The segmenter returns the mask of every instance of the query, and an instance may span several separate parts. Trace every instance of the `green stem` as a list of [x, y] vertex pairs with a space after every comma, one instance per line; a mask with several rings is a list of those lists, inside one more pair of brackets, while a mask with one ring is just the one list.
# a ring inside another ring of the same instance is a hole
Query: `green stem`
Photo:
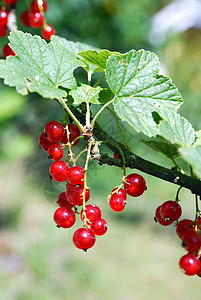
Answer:
[[87, 110], [86, 113], [86, 126], [89, 127], [90, 125], [90, 115], [89, 102], [87, 102], [86, 105]]
[[182, 187], [181, 185], [177, 191], [176, 197], [175, 200], [177, 202], [181, 201], [179, 199], [179, 193]]
[[105, 77], [105, 73], [103, 73], [99, 80], [95, 83], [93, 87], [95, 87], [99, 86], [99, 85], [104, 78]]
[[85, 149], [81, 151], [76, 158], [74, 162], [74, 165], [76, 165], [76, 163], [80, 156], [84, 153], [86, 153], [86, 150]]
[[106, 107], [110, 105], [114, 100], [113, 98], [112, 100], [111, 100], [101, 107], [101, 108], [96, 114], [91, 123], [92, 129], [94, 126], [95, 122], [98, 117]]
[[72, 112], [68, 106], [65, 101], [68, 99], [60, 99], [59, 101], [60, 103], [63, 107], [68, 113], [74, 121], [79, 128], [83, 133], [87, 133], [86, 132], [83, 126], [75, 116]]

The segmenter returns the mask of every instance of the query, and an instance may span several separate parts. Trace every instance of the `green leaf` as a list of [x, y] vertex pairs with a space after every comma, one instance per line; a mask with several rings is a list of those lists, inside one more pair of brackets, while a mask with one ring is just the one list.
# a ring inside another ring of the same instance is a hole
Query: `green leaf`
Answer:
[[75, 90], [70, 91], [69, 95], [70, 94], [73, 97], [75, 106], [76, 105], [79, 104], [83, 102], [95, 104], [99, 104], [99, 94], [101, 90], [101, 87], [95, 87], [95, 88], [88, 85], [82, 84], [80, 84], [82, 85]]
[[24, 95], [28, 93], [28, 91], [33, 92], [37, 92], [45, 98], [58, 99], [66, 96], [66, 92], [58, 87], [62, 87], [70, 89], [76, 88], [76, 81], [72, 72], [79, 66], [84, 66], [83, 62], [80, 60], [71, 52], [57, 43], [51, 42], [47, 44], [46, 41], [37, 36], [33, 36], [30, 34], [24, 33], [20, 31], [13, 31], [10, 36], [10, 45], [16, 54], [15, 57], [9, 57], [5, 60], [0, 60], [0, 77], [4, 79], [5, 84], [11, 86], [15, 86], [18, 92]]
[[111, 90], [106, 88], [102, 88], [101, 92], [100, 90], [99, 98], [99, 102], [104, 105], [105, 104], [111, 100], [113, 99], [114, 95], [111, 91]]
[[114, 109], [122, 120], [126, 121], [138, 131], [140, 131], [149, 136], [154, 136], [158, 134], [158, 127], [153, 117], [153, 112], [157, 112], [162, 118], [164, 109], [167, 109], [171, 111], [176, 111], [182, 103], [183, 101], [176, 87], [172, 83], [170, 78], [158, 75], [159, 69], [159, 64], [158, 57], [153, 53], [143, 50], [136, 51], [132, 50], [124, 55], [113, 54], [108, 58], [106, 72], [106, 76], [108, 84], [111, 90], [115, 95], [113, 105], [114, 103]]
[[182, 147], [177, 150], [182, 154], [184, 160], [188, 162], [193, 168], [194, 173], [200, 178], [201, 178], [201, 145], [195, 145], [187, 147]]
[[201, 130], [195, 132], [196, 136], [196, 141], [195, 139], [194, 145], [201, 145]]
[[167, 110], [163, 112], [163, 117], [165, 117], [165, 120], [162, 120], [159, 125], [159, 134], [161, 135], [173, 143], [183, 146], [187, 146], [192, 144], [194, 142], [195, 138], [195, 132], [192, 126], [189, 122], [189, 121], [179, 115], [178, 113]]
[[148, 140], [141, 140], [141, 142], [142, 142], [154, 150], [165, 156], [170, 159], [175, 158], [179, 156], [181, 156], [180, 155], [177, 150], [177, 147], [174, 145], [164, 141]]
[[103, 71], [106, 69], [106, 63], [108, 58], [113, 54], [121, 54], [117, 52], [111, 52], [107, 50], [100, 50], [99, 52], [95, 50], [87, 50], [89, 51], [85, 51], [79, 52], [79, 55], [86, 61], [92, 64], [93, 65], [97, 66], [99, 68]]

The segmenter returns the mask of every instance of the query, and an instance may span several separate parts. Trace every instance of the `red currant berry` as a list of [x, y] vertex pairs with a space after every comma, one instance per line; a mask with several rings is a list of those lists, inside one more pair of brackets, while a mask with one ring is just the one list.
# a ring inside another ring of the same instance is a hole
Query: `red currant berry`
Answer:
[[[99, 207], [95, 205], [86, 205], [85, 210], [87, 221], [88, 226], [90, 224], [95, 220], [101, 218], [101, 211]], [[83, 209], [82, 208], [80, 215], [83, 222], [85, 221], [85, 218], [83, 213]]]
[[63, 156], [64, 152], [63, 149], [60, 145], [56, 144], [52, 144], [48, 149], [48, 158], [52, 159], [56, 161], [60, 160]]
[[107, 232], [108, 226], [107, 222], [104, 219], [100, 218], [101, 219], [97, 219], [92, 222], [91, 226], [91, 230], [92, 230], [94, 234], [99, 236], [103, 235]]
[[173, 223], [173, 221], [169, 220], [170, 221], [163, 219], [163, 218], [160, 213], [160, 210], [161, 206], [157, 207], [157, 208], [155, 212], [155, 215], [154, 220], [159, 223], [159, 224], [163, 226], [167, 226]]
[[185, 233], [189, 232], [187, 231], [195, 232], [195, 225], [193, 221], [189, 219], [184, 219], [182, 220], [178, 223], [176, 228], [176, 232], [179, 237], [180, 238], [182, 239]]
[[6, 26], [8, 21], [8, 12], [4, 10], [0, 10], [0, 26]]
[[44, 130], [47, 135], [48, 139], [53, 142], [56, 143], [61, 141], [64, 135], [65, 130], [64, 129], [63, 125], [60, 122], [56, 121], [49, 121], [45, 126]]
[[10, 56], [15, 56], [15, 53], [14, 52], [8, 44], [7, 44], [3, 47], [2, 52], [5, 59], [6, 57], [12, 55]]
[[[81, 135], [79, 128], [74, 124], [70, 123], [68, 124], [69, 136], [69, 140], [71, 144], [75, 139]], [[67, 142], [67, 132], [65, 131], [64, 137], [61, 141], [61, 143], [66, 144]], [[78, 144], [80, 140], [79, 138], [73, 145], [74, 146]]]
[[44, 20], [44, 18], [42, 14], [38, 12], [34, 12], [36, 13], [30, 13], [29, 16], [29, 22], [30, 26], [34, 28], [38, 28], [42, 27]]
[[190, 253], [187, 254], [181, 257], [179, 262], [179, 266], [183, 273], [190, 276], [197, 274], [200, 270], [200, 262], [198, 258], [192, 254]]
[[40, 8], [39, 5], [41, 5], [43, 9], [43, 12], [47, 12], [46, 11], [48, 7], [48, 5], [46, 1], [44, 0], [33, 0], [31, 3], [30, 8], [32, 12], [37, 13], [35, 12], [40, 12]]
[[129, 175], [128, 175], [125, 180], [124, 184], [124, 188], [127, 194], [134, 197], [138, 197], [138, 196], [142, 195], [146, 188], [146, 184], [145, 180], [141, 175], [134, 173]]
[[69, 168], [68, 164], [63, 161], [54, 161], [50, 166], [49, 170], [50, 174], [55, 181], [60, 182], [66, 181]]
[[74, 211], [66, 207], [61, 207], [57, 209], [54, 214], [54, 220], [56, 224], [60, 227], [65, 228], [69, 228], [73, 226], [76, 220], [75, 214]]
[[44, 26], [41, 30], [41, 34], [44, 39], [49, 40], [50, 40], [52, 35], [56, 35], [54, 34], [56, 33], [54, 27], [48, 24]]
[[[201, 267], [199, 271], [197, 274], [196, 272], [197, 276], [201, 277]], [[199, 257], [200, 265], [201, 266], [201, 257]]]
[[197, 222], [197, 227], [200, 231], [201, 229], [201, 217], [199, 216], [198, 215]]
[[42, 133], [39, 138], [39, 145], [44, 151], [48, 151], [48, 148], [54, 143], [52, 142], [48, 139], [44, 133]]
[[65, 193], [66, 192], [62, 192], [58, 197], [57, 204], [61, 207], [66, 207], [70, 209], [74, 207], [74, 205], [70, 204], [66, 198]]
[[198, 252], [201, 246], [201, 237], [199, 233], [195, 231], [187, 231], [182, 237], [183, 244], [185, 248], [188, 252], [195, 253], [193, 252]]
[[11, 6], [15, 3], [19, 1], [17, 0], [4, 0], [7, 5]]
[[112, 190], [112, 196], [111, 197], [115, 196], [119, 196], [123, 198], [125, 201], [127, 199], [127, 195], [124, 189], [120, 188], [121, 189], [116, 188]]
[[7, 35], [7, 26], [0, 26], [0, 37], [3, 37]]
[[109, 204], [112, 210], [116, 212], [122, 212], [120, 211], [124, 210], [126, 202], [122, 197], [113, 195], [110, 199]]
[[120, 159], [120, 157], [114, 153], [113, 156], [113, 158]]
[[[66, 194], [65, 194], [67, 199], [71, 204], [76, 205], [82, 205], [83, 203], [83, 191], [84, 187], [78, 187], [71, 185], [69, 185], [66, 190]], [[85, 202], [87, 202], [89, 200], [90, 196], [90, 190], [87, 186], [85, 193]]]
[[23, 11], [20, 16], [20, 20], [23, 25], [28, 27], [29, 25], [30, 27], [29, 16], [29, 11], [27, 10], [25, 11]]
[[161, 206], [160, 212], [162, 217], [167, 220], [175, 221], [179, 219], [182, 213], [182, 211], [181, 207], [178, 203], [178, 202], [171, 200], [164, 202]]
[[79, 249], [85, 250], [85, 251], [90, 248], [95, 244], [95, 240], [96, 240], [95, 236], [91, 229], [87, 228], [80, 228], [76, 230], [73, 236], [73, 242], [75, 246]]
[[84, 175], [85, 173], [83, 168], [79, 166], [75, 166], [71, 167], [68, 174], [67, 181], [72, 185], [79, 185], [83, 186], [84, 182]]

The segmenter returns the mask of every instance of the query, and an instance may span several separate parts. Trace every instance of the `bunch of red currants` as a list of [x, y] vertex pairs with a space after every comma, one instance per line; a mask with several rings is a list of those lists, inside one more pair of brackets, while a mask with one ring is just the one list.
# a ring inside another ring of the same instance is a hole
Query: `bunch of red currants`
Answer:
[[[108, 226], [106, 221], [102, 217], [101, 209], [96, 205], [91, 204], [85, 205], [88, 201], [90, 197], [90, 190], [86, 183], [87, 175], [87, 170], [74, 164], [70, 167], [72, 161], [68, 162], [62, 161], [64, 154], [63, 148], [67, 147], [70, 148], [74, 146], [79, 142], [81, 137], [79, 128], [74, 124], [69, 123], [65, 128], [62, 123], [55, 121], [50, 121], [45, 126], [44, 130], [39, 139], [39, 144], [42, 149], [48, 153], [48, 158], [54, 160], [49, 169], [50, 174], [53, 179], [58, 182], [66, 182], [66, 191], [61, 193], [58, 197], [57, 203], [60, 207], [55, 211], [53, 219], [59, 228], [71, 228], [75, 223], [77, 214], [79, 214], [81, 219], [83, 222], [83, 227], [76, 230], [73, 236], [73, 242], [76, 247], [85, 251], [90, 248], [95, 244], [96, 236], [102, 236], [107, 232]], [[127, 194], [134, 197], [142, 195], [146, 188], [146, 183], [143, 177], [138, 174], [134, 173], [125, 177], [122, 184], [114, 189], [112, 191], [108, 198], [109, 204], [113, 211], [118, 212], [122, 211], [125, 207], [127, 196]], [[82, 208], [80, 212], [78, 212], [80, 205]], [[124, 184], [124, 190], [122, 187]]]
[[[46, 1], [44, 0], [34, 0], [32, 1], [31, 1], [29, 10], [27, 10], [23, 11], [20, 15], [20, 20], [23, 25], [28, 27], [29, 26], [35, 28], [41, 28], [41, 35], [44, 39], [49, 40], [50, 40], [51, 36], [55, 34], [55, 30], [53, 26], [47, 23], [45, 16], [45, 12], [47, 11], [48, 5]], [[4, 37], [8, 35], [8, 31], [7, 24], [8, 26], [9, 17], [13, 11], [13, 6], [19, 1], [17, 0], [4, 0], [4, 5], [0, 7], [0, 37]], [[3, 47], [2, 52], [4, 58], [5, 58], [10, 55], [15, 56], [15, 54], [8, 44], [7, 44]]]
[[181, 257], [179, 263], [180, 268], [184, 273], [184, 274], [192, 276], [193, 275], [197, 275], [201, 278], [201, 256], [199, 255], [199, 251], [201, 247], [201, 237], [200, 233], [201, 227], [201, 217], [198, 215], [195, 221], [188, 219], [184, 219], [178, 222], [178, 220], [182, 214], [182, 209], [178, 202], [170, 200], [165, 202], [156, 209], [155, 216], [154, 220], [163, 226], [167, 226], [171, 224], [175, 221], [177, 222], [176, 227], [176, 232], [178, 236], [182, 241], [182, 246], [189, 252]]

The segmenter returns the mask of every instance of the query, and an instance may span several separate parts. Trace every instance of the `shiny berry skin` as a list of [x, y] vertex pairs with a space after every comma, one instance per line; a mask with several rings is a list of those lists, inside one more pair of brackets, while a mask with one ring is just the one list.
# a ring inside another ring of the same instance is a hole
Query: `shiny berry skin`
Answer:
[[25, 11], [23, 11], [20, 15], [20, 20], [23, 25], [28, 27], [29, 25], [30, 27], [29, 16], [29, 11], [27, 10]]
[[[81, 135], [79, 128], [74, 124], [70, 123], [68, 124], [69, 136], [69, 140], [71, 144], [75, 139]], [[61, 141], [61, 143], [66, 144], [67, 142], [67, 134], [65, 130], [64, 138]], [[74, 146], [78, 144], [80, 140], [79, 138], [73, 145]]]
[[48, 151], [48, 149], [53, 143], [54, 145], [54, 143], [50, 141], [44, 133], [42, 133], [39, 138], [39, 144], [40, 148], [44, 150], [44, 151]]
[[8, 32], [7, 27], [8, 26], [0, 26], [0, 37], [3, 37], [7, 35], [7, 30]]
[[157, 207], [157, 208], [155, 212], [155, 215], [154, 220], [159, 223], [159, 224], [163, 226], [167, 226], [173, 223], [173, 221], [169, 220], [167, 220], [163, 219], [163, 218], [160, 213], [160, 210], [161, 206]]
[[112, 210], [116, 212], [120, 212], [124, 210], [126, 202], [123, 198], [117, 195], [118, 196], [112, 196], [110, 199], [109, 204]]
[[179, 222], [178, 223], [176, 228], [176, 232], [178, 236], [178, 237], [182, 239], [186, 232], [187, 233], [188, 231], [195, 232], [195, 224], [192, 220], [188, 219], [184, 219]]
[[65, 193], [66, 192], [62, 192], [58, 197], [57, 204], [61, 207], [66, 207], [70, 209], [74, 207], [74, 205], [70, 204], [66, 198]]
[[41, 35], [44, 39], [49, 40], [50, 40], [52, 35], [55, 35], [56, 31], [55, 31], [54, 27], [48, 24], [44, 26], [41, 30]]
[[54, 217], [53, 217], [56, 224], [60, 227], [65, 228], [69, 228], [73, 226], [76, 220], [75, 214], [74, 211], [66, 207], [61, 207], [57, 209], [54, 214]]
[[44, 20], [44, 18], [42, 14], [38, 12], [34, 12], [36, 13], [30, 13], [29, 16], [29, 22], [30, 26], [34, 28], [38, 28], [42, 27]]
[[5, 59], [6, 57], [12, 55], [10, 56], [15, 56], [15, 53], [14, 52], [8, 44], [7, 44], [3, 47], [2, 52]]
[[[112, 196], [111, 197], [115, 196], [119, 196], [123, 198], [125, 201], [127, 198], [127, 194], [124, 189], [120, 188], [121, 189], [116, 188], [112, 190]], [[114, 192], [116, 193], [113, 193]]]
[[54, 161], [50, 166], [49, 170], [50, 174], [55, 181], [60, 182], [66, 181], [69, 168], [68, 164], [63, 161]]
[[31, 11], [32, 12], [37, 13], [35, 12], [40, 12], [40, 7], [39, 9], [38, 3], [42, 6], [43, 10], [43, 12], [47, 12], [46, 11], [48, 7], [48, 6], [47, 2], [43, 0], [40, 0], [36, 1], [38, 0], [33, 0], [31, 3], [30, 7]]
[[192, 253], [197, 252], [198, 252], [201, 246], [201, 237], [199, 233], [195, 231], [187, 231], [182, 237], [183, 245], [187, 251]]
[[[86, 215], [87, 219], [87, 224], [91, 224], [94, 220], [102, 218], [101, 217], [101, 211], [99, 207], [95, 205], [86, 205], [85, 210]], [[82, 208], [80, 215], [81, 218], [84, 223], [85, 218], [84, 220], [83, 210]]]
[[137, 197], [143, 194], [146, 188], [146, 184], [145, 180], [141, 175], [134, 173], [129, 175], [128, 175], [125, 180], [124, 184], [124, 188], [127, 194], [134, 197]]
[[95, 236], [91, 229], [87, 228], [80, 228], [76, 230], [73, 236], [73, 242], [75, 246], [79, 249], [85, 250], [85, 251], [90, 248], [95, 244], [95, 240], [96, 240]]
[[51, 159], [55, 160], [56, 161], [60, 160], [63, 156], [64, 152], [62, 147], [58, 144], [52, 144], [48, 149], [48, 158]]
[[83, 186], [84, 182], [84, 173], [85, 173], [83, 168], [79, 166], [75, 166], [71, 167], [68, 173], [67, 181], [72, 185], [79, 185]]
[[[82, 205], [83, 203], [83, 195], [82, 195], [84, 187], [78, 187], [71, 185], [69, 185], [66, 190], [66, 192], [65, 194], [67, 199], [71, 204], [76, 205]], [[87, 202], [89, 200], [90, 196], [90, 190], [87, 186], [85, 193], [85, 202]]]
[[178, 202], [171, 200], [165, 202], [161, 205], [160, 212], [162, 217], [167, 220], [175, 221], [179, 219], [182, 213], [182, 211], [181, 207]]
[[192, 254], [189, 253], [181, 257], [179, 262], [179, 266], [183, 273], [190, 276], [197, 274], [200, 270], [200, 262], [198, 258]]
[[60, 122], [56, 121], [50, 121], [45, 125], [44, 132], [46, 133], [49, 140], [55, 143], [57, 143], [61, 141], [64, 135], [64, 134], [65, 131], [63, 126]]
[[4, 10], [0, 10], [0, 26], [6, 26], [8, 21], [8, 12]]
[[107, 232], [108, 226], [107, 222], [104, 219], [100, 218], [101, 219], [97, 219], [92, 222], [91, 226], [91, 230], [92, 230], [94, 234], [99, 236], [103, 235]]

